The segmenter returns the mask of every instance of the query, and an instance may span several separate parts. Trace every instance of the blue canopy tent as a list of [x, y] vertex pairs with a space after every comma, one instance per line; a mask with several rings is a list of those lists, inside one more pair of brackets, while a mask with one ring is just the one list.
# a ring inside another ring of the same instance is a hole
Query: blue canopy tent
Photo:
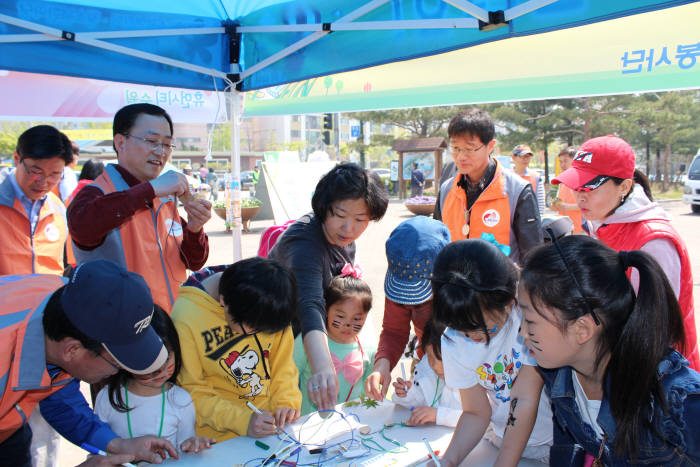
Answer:
[[[73, 76], [116, 81], [209, 90], [228, 90], [232, 127], [232, 164], [234, 176], [234, 200], [240, 199], [239, 126], [241, 91], [253, 90], [310, 78], [441, 53], [485, 43], [583, 25], [685, 4], [692, 1], [626, 0], [369, 0], [354, 2], [343, 0], [139, 0], [0, 0], [0, 69]], [[240, 216], [234, 219], [234, 258], [240, 258]]]

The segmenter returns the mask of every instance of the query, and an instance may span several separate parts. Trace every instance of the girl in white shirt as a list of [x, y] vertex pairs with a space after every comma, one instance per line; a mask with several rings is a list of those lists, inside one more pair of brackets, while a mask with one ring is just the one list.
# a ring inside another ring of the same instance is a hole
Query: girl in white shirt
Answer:
[[437, 324], [433, 320], [429, 320], [424, 327], [421, 344], [424, 354], [421, 360], [415, 365], [410, 382], [399, 378], [393, 384], [395, 391], [395, 397], [393, 401], [398, 404], [411, 409], [411, 415], [407, 422], [408, 426], [416, 426], [428, 423], [433, 423], [444, 426], [455, 427], [462, 413], [462, 408], [459, 391], [446, 385], [444, 378], [444, 370], [441, 353], [441, 337], [444, 327]]
[[95, 403], [94, 411], [120, 438], [131, 438], [147, 435], [155, 435], [166, 439], [183, 452], [197, 452], [210, 447], [216, 440], [206, 437], [195, 436], [195, 412], [192, 400], [188, 392], [174, 383], [182, 365], [180, 346], [177, 332], [171, 319], [161, 307], [155, 304], [151, 325], [161, 338], [169, 354], [165, 364], [159, 369], [148, 375], [138, 375], [122, 370], [108, 379], [107, 384], [98, 394]]
[[483, 240], [469, 239], [448, 244], [438, 255], [435, 261], [432, 282], [434, 302], [433, 319], [447, 326], [442, 338], [442, 353], [446, 384], [459, 390], [462, 407], [462, 412], [450, 444], [441, 461], [442, 466], [456, 466], [466, 459], [483, 437], [499, 449], [493, 466], [515, 466], [524, 457], [546, 462], [552, 439], [552, 419], [549, 401], [542, 393], [543, 381], [536, 368], [537, 364], [518, 334], [521, 318], [519, 311], [515, 306], [515, 298], [518, 272], [513, 262], [494, 245]]

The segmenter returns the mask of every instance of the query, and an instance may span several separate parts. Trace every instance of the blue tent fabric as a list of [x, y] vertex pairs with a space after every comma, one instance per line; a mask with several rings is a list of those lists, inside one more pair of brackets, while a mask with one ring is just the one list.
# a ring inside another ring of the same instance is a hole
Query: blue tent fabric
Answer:
[[[332, 23], [361, 6], [363, 2], [342, 0], [220, 0], [15, 0], [0, 0], [0, 14], [73, 33], [184, 28], [230, 27], [214, 34], [103, 39], [106, 42], [228, 73], [231, 61], [237, 61], [242, 71], [312, 33], [308, 32], [236, 33], [235, 26]], [[684, 4], [691, 1], [627, 0], [560, 0], [513, 20], [508, 25], [489, 31], [474, 29], [438, 29], [359, 31], [335, 31], [277, 62], [249, 76], [238, 85], [240, 90], [252, 90], [324, 75], [425, 56], [498, 40], [576, 26]], [[0, 69], [75, 76], [126, 82], [210, 90], [223, 88], [226, 83], [207, 74], [158, 63], [68, 40], [12, 43], [0, 42]], [[380, 21], [455, 18], [472, 18], [468, 14], [440, 0], [392, 0], [360, 17], [356, 21]], [[472, 2], [487, 11], [505, 10], [526, 0], [482, 0]], [[30, 30], [0, 22], [0, 36], [37, 33]]]

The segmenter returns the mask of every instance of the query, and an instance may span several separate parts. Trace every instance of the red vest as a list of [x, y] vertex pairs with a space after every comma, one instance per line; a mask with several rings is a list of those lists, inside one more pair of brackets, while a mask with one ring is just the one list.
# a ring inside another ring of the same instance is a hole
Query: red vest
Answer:
[[680, 257], [681, 269], [679, 302], [683, 318], [685, 337], [685, 357], [690, 361], [690, 367], [696, 370], [700, 370], [700, 356], [698, 352], [697, 335], [694, 314], [693, 291], [693, 279], [689, 257], [686, 245], [667, 220], [663, 219], [654, 219], [621, 224], [610, 224], [600, 227], [596, 233], [600, 240], [610, 247], [618, 251], [638, 250], [651, 240], [664, 238], [672, 241]]

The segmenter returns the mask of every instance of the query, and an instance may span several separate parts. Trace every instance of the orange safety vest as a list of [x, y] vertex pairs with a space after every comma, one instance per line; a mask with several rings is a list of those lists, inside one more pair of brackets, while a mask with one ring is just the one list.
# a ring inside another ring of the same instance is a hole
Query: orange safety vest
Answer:
[[50, 295], [64, 284], [67, 279], [54, 275], [24, 275], [0, 277], [0, 322], [0, 371], [4, 380], [0, 388], [0, 444], [4, 441], [25, 423], [38, 403], [42, 400], [61, 389], [74, 378], [62, 371], [52, 379], [46, 369], [45, 348], [45, 337], [42, 321], [44, 309]]
[[50, 193], [54, 194], [60, 201], [61, 199], [59, 185], [57, 182], [52, 188], [51, 187]]
[[[559, 214], [570, 218], [574, 225], [574, 233], [583, 233], [582, 223], [583, 222], [581, 213], [579, 209], [565, 211], [558, 209]], [[576, 201], [573, 190], [562, 183], [559, 186], [557, 196], [563, 203], [572, 204], [577, 204]]]
[[[183, 237], [183, 230], [174, 197], [154, 198], [152, 207], [137, 212], [127, 221], [118, 228], [111, 231], [100, 246], [92, 250], [83, 250], [73, 241], [73, 251], [78, 264], [97, 259], [107, 259], [143, 276], [150, 288], [155, 303], [170, 312], [177, 296], [177, 291], [186, 278], [186, 266], [180, 256], [180, 247]], [[124, 191], [130, 188], [113, 165], [109, 164], [92, 185], [101, 189], [105, 195], [118, 191]]]
[[0, 235], [2, 235], [3, 245], [0, 249], [0, 275], [21, 274], [53, 274], [62, 275], [64, 270], [63, 253], [67, 235], [67, 225], [65, 208], [59, 198], [49, 192], [40, 210], [38, 219], [33, 233], [31, 233], [31, 226], [29, 218], [23, 205], [16, 197], [11, 178], [11, 173], [7, 173], [0, 183], [0, 214], [2, 221], [0, 225]]
[[512, 234], [511, 225], [517, 201], [523, 189], [527, 186], [527, 182], [510, 170], [504, 170], [500, 163], [496, 161], [496, 171], [492, 181], [479, 196], [472, 206], [469, 216], [469, 231], [467, 236], [463, 231], [467, 202], [465, 190], [457, 185], [462, 174], [457, 174], [443, 183], [440, 189], [440, 197], [442, 220], [450, 231], [452, 242], [468, 238], [480, 238], [483, 233], [492, 233], [499, 244], [511, 247], [511, 258], [515, 261], [519, 261], [519, 251], [517, 247], [517, 240]]
[[536, 195], [537, 192], [537, 177], [532, 175], [519, 175], [523, 178], [528, 181], [531, 185]]

